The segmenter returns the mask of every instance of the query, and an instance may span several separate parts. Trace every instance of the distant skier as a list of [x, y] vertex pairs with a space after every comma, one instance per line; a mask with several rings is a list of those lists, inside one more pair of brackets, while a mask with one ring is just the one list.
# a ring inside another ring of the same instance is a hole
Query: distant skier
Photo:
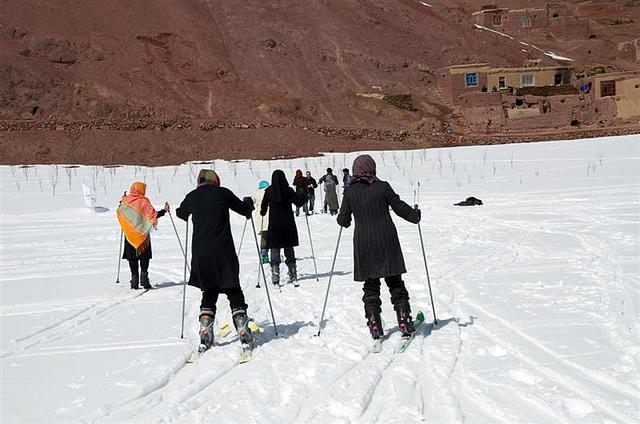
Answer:
[[275, 170], [272, 175], [271, 185], [265, 191], [260, 210], [260, 214], [264, 216], [269, 213], [269, 221], [267, 233], [267, 246], [270, 250], [272, 277], [272, 284], [280, 286], [280, 251], [284, 248], [285, 262], [288, 268], [288, 283], [292, 283], [297, 286], [297, 272], [294, 248], [299, 245], [298, 233], [292, 209], [292, 205], [300, 207], [307, 201], [306, 196], [298, 194], [290, 187], [282, 170]]
[[252, 349], [254, 337], [249, 327], [249, 321], [245, 299], [239, 280], [239, 265], [230, 226], [229, 209], [249, 219], [253, 210], [253, 203], [250, 197], [245, 197], [242, 201], [228, 189], [220, 186], [220, 179], [213, 170], [201, 169], [197, 178], [197, 188], [187, 194], [176, 211], [177, 216], [186, 222], [191, 214], [193, 225], [191, 271], [188, 284], [202, 289], [201, 309], [199, 318], [201, 344], [198, 351], [207, 350], [214, 343], [214, 320], [216, 312], [216, 303], [220, 293], [224, 293], [229, 300], [233, 321], [243, 347], [243, 351]]
[[324, 211], [326, 212], [328, 208], [331, 215], [337, 214], [339, 206], [338, 203], [337, 190], [338, 180], [337, 176], [333, 174], [332, 168], [327, 168], [327, 172], [324, 176], [319, 179], [318, 184], [324, 184], [325, 195], [324, 206]]
[[308, 210], [310, 215], [314, 213], [315, 194], [315, 190], [318, 186], [317, 182], [312, 176], [310, 171], [306, 171], [307, 190], [308, 194]]
[[352, 180], [352, 176], [349, 173], [349, 169], [347, 168], [345, 168], [342, 170], [343, 174], [343, 190], [347, 188], [351, 184]]
[[146, 184], [141, 182], [133, 182], [128, 195], [124, 195], [116, 212], [117, 218], [125, 236], [124, 249], [122, 258], [128, 261], [131, 272], [130, 284], [132, 289], [139, 289], [140, 282], [145, 289], [151, 289], [148, 273], [149, 264], [152, 254], [150, 234], [151, 230], [157, 228], [157, 219], [163, 216], [170, 209], [167, 203], [162, 210], [156, 211], [145, 196], [146, 190]]
[[256, 207], [255, 214], [255, 222], [257, 227], [256, 231], [260, 237], [260, 247], [262, 263], [269, 263], [269, 254], [266, 243], [269, 218], [268, 212], [265, 216], [259, 216], [259, 207], [261, 206], [265, 191], [269, 184], [267, 181], [263, 180], [259, 182], [258, 189], [252, 197], [253, 202]]
[[355, 223], [353, 247], [354, 251], [354, 281], [364, 281], [363, 296], [365, 315], [373, 339], [381, 339], [384, 333], [381, 322], [380, 278], [384, 278], [391, 295], [391, 301], [396, 312], [399, 326], [404, 336], [408, 336], [415, 331], [412, 320], [408, 293], [400, 274], [407, 273], [396, 229], [389, 212], [389, 206], [399, 216], [412, 223], [418, 223], [422, 217], [419, 209], [414, 209], [400, 199], [388, 183], [380, 180], [376, 177], [376, 163], [370, 155], [360, 155], [355, 159], [352, 169], [353, 173], [351, 185], [345, 192], [340, 212], [337, 218], [338, 224], [346, 228], [350, 226], [353, 213]]
[[[299, 169], [297, 169], [295, 175], [293, 182], [293, 186], [295, 187], [295, 191], [299, 196], [303, 196], [308, 199], [308, 189], [307, 185], [308, 185], [307, 179], [303, 176], [302, 171]], [[309, 212], [307, 202], [302, 206], [305, 214], [308, 215]], [[297, 218], [299, 216], [300, 206], [297, 206], [295, 214]]]

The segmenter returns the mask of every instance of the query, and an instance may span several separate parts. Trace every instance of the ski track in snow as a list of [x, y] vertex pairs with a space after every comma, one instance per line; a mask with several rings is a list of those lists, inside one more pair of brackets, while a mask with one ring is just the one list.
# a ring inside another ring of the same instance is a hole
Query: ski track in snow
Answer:
[[[47, 184], [54, 167], [16, 168], [0, 167], [2, 178], [2, 306], [2, 422], [169, 423], [216, 422], [374, 423], [415, 422], [614, 422], [631, 423], [640, 420], [640, 389], [638, 368], [640, 183], [638, 176], [640, 135], [599, 140], [394, 152], [373, 152], [381, 178], [389, 180], [404, 200], [411, 204], [420, 183], [424, 236], [438, 324], [434, 324], [416, 227], [395, 219], [409, 273], [405, 274], [414, 313], [422, 309], [427, 320], [405, 354], [395, 352], [401, 341], [386, 288], [381, 288], [386, 336], [381, 354], [373, 354], [362, 311], [361, 284], [352, 282], [351, 247], [352, 229], [344, 230], [321, 337], [315, 337], [338, 230], [332, 217], [320, 214], [309, 218], [321, 281], [316, 282], [304, 219], [297, 220], [301, 245], [296, 251], [302, 286], [270, 291], [279, 332], [275, 336], [263, 287], [254, 287], [259, 278], [253, 237], [249, 228], [240, 251], [241, 277], [251, 314], [263, 329], [251, 362], [238, 365], [239, 345], [235, 334], [216, 339], [216, 346], [193, 365], [185, 362], [197, 344], [199, 291], [187, 288], [185, 339], [179, 339], [183, 261], [169, 218], [163, 218], [154, 236], [150, 273], [155, 289], [147, 293], [130, 291], [128, 265], [123, 261], [119, 285], [115, 284], [119, 234], [113, 211], [92, 214], [81, 207], [80, 182], [96, 184], [99, 204], [113, 209], [122, 191], [136, 179], [148, 181], [148, 194], [156, 207], [166, 200], [176, 205], [189, 190], [200, 165], [158, 168], [126, 167], [107, 170], [85, 166], [64, 174], [54, 197]], [[310, 169], [317, 178], [328, 165], [337, 170], [350, 164], [355, 154], [333, 154], [322, 157], [272, 161], [214, 162], [225, 184], [241, 196], [274, 169]], [[471, 194], [484, 200], [485, 206], [464, 209], [450, 206]], [[231, 322], [226, 299], [220, 296], [216, 327]], [[233, 234], [239, 240], [244, 220], [232, 215]], [[184, 223], [174, 217], [180, 237], [184, 237]]]

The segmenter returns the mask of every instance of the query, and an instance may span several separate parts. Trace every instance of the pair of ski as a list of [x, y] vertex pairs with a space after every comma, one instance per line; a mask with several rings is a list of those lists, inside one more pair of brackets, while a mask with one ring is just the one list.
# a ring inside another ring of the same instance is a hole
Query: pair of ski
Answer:
[[[408, 336], [403, 338], [401, 343], [395, 350], [396, 352], [401, 353], [405, 352], [410, 345], [418, 331], [423, 324], [425, 319], [422, 311], [418, 311], [414, 325], [415, 331]], [[371, 353], [380, 353], [382, 350], [382, 339], [375, 339], [371, 348]]]
[[[238, 360], [238, 364], [242, 364], [251, 360], [253, 350], [255, 347], [255, 338], [252, 344], [241, 344], [241, 351]], [[191, 353], [191, 355], [187, 358], [186, 363], [192, 364], [196, 362], [208, 351], [213, 347], [213, 345], [208, 347], [206, 345], [200, 344], [197, 351]], [[220, 329], [220, 330], [214, 339], [224, 339], [232, 332], [232, 328], [229, 324], [225, 324]], [[251, 329], [256, 339], [260, 332], [260, 328], [253, 322]]]

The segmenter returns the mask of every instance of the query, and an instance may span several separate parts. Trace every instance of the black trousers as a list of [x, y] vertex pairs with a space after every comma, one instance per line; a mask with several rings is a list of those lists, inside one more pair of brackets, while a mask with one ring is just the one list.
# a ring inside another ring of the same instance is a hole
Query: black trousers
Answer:
[[[381, 308], [380, 289], [381, 283], [379, 278], [365, 280], [363, 288], [364, 295], [363, 295], [362, 299], [364, 303], [365, 315], [366, 316], [371, 312], [381, 313]], [[391, 295], [391, 301], [397, 311], [399, 305], [409, 306], [409, 295], [404, 283], [400, 275], [385, 277], [384, 279]]]
[[140, 266], [140, 270], [144, 273], [148, 272], [149, 263], [149, 259], [139, 259], [135, 257], [131, 258], [127, 258], [129, 264], [132, 276], [138, 276], [139, 274], [138, 269], [138, 265]]
[[241, 287], [232, 287], [234, 288], [212, 289], [202, 291], [201, 311], [204, 310], [210, 310], [215, 316], [216, 308], [216, 304], [220, 293], [226, 294], [230, 304], [231, 310], [234, 311], [240, 309], [247, 310], [247, 305], [245, 302], [245, 298]]

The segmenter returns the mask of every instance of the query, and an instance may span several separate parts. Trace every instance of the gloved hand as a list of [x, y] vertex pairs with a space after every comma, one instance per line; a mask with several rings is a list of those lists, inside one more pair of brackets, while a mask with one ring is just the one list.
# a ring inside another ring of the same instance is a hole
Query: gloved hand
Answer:
[[165, 202], [164, 209], [167, 212], [171, 211], [170, 210], [170, 206], [168, 202]]
[[243, 202], [247, 204], [250, 208], [252, 212], [255, 208], [254, 205], [253, 200], [251, 197], [247, 196], [243, 198]]

